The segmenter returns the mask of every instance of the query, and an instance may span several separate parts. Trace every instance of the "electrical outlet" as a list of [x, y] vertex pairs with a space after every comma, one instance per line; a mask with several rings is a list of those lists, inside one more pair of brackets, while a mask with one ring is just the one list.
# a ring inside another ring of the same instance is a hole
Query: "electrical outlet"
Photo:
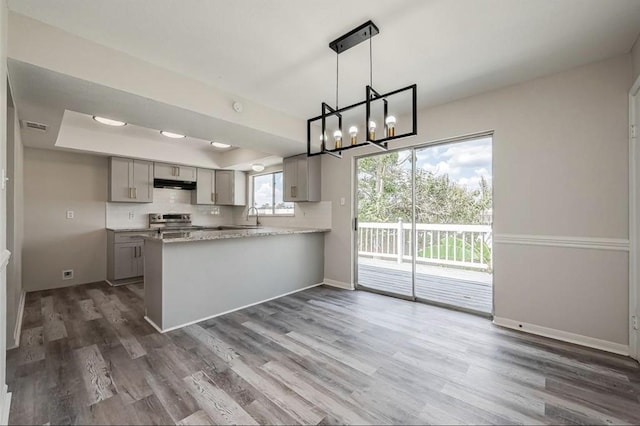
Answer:
[[66, 212], [66, 218], [69, 219], [73, 219], [74, 217], [74, 211], [70, 210]]
[[134, 213], [130, 211], [129, 213], [128, 211], [128, 216], [129, 220], [133, 220], [134, 218]]
[[68, 280], [73, 279], [74, 273], [75, 272], [71, 269], [67, 270], [63, 270], [62, 273], [62, 279], [64, 280]]
[[638, 317], [636, 316], [632, 316], [632, 325], [634, 330], [638, 330], [639, 326], [638, 321]]
[[340, 205], [343, 206], [346, 204], [346, 200], [345, 197], [341, 197], [340, 200]]

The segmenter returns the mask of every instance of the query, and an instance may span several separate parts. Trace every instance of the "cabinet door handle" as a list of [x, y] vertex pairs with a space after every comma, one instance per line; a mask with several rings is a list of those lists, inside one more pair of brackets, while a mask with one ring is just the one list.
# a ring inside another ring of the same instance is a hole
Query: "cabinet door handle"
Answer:
[[211, 201], [215, 203], [215, 193], [211, 193]]
[[143, 255], [143, 250], [142, 246], [137, 247], [139, 248], [139, 257], [142, 257]]
[[129, 199], [133, 198], [133, 188], [129, 187], [128, 190], [128, 198], [131, 198]]
[[133, 198], [136, 199], [137, 199], [137, 188], [136, 187], [132, 188], [133, 190]]
[[181, 172], [180, 167], [176, 167], [177, 172], [177, 176], [180, 176], [181, 174]]
[[291, 197], [294, 198], [297, 196], [297, 186], [292, 186], [291, 189]]
[[137, 258], [137, 247], [134, 246], [134, 250], [133, 257], [136, 258]]

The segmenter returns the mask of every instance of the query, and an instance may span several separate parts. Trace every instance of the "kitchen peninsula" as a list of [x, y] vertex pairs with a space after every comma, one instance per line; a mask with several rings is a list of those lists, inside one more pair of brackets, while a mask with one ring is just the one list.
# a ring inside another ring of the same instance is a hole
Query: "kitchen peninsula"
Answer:
[[304, 228], [283, 228], [266, 227], [250, 229], [207, 230], [188, 232], [175, 232], [145, 237], [145, 301], [146, 319], [160, 331], [164, 332], [250, 305], [304, 289], [322, 282], [324, 274], [324, 229]]

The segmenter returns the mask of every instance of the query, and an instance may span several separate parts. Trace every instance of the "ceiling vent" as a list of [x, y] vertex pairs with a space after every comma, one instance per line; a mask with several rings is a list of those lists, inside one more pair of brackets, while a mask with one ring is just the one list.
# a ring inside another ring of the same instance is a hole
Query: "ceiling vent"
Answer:
[[43, 132], [46, 132], [48, 127], [46, 124], [39, 123], [31, 121], [22, 120], [22, 123], [23, 127], [29, 128], [35, 130]]

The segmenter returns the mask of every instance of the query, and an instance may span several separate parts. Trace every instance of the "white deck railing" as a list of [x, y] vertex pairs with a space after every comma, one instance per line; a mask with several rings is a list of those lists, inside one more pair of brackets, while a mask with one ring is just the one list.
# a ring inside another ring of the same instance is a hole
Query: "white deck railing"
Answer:
[[[424, 224], [423, 224], [416, 224], [416, 262], [452, 266], [482, 270], [492, 270], [492, 231], [489, 225]], [[400, 221], [396, 223], [358, 223], [358, 254], [362, 256], [395, 260], [399, 263], [412, 260], [412, 224]]]

